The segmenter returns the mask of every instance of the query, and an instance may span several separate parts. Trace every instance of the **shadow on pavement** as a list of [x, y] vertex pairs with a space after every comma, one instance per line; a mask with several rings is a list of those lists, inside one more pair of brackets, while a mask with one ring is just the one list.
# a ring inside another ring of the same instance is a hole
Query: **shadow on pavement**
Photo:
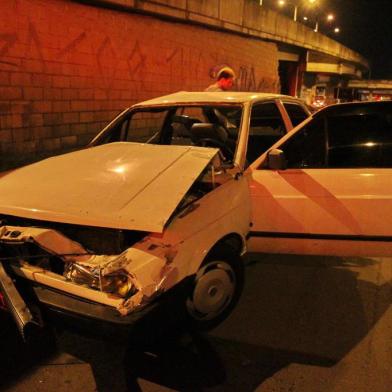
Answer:
[[[138, 377], [175, 390], [187, 390], [252, 391], [279, 370], [293, 363], [330, 367], [337, 363], [363, 339], [390, 306], [392, 295], [392, 283], [388, 282], [378, 285], [358, 277], [358, 271], [365, 267], [374, 267], [377, 275], [377, 262], [370, 259], [347, 259], [316, 257], [302, 259], [297, 256], [265, 256], [248, 263], [246, 288], [239, 305], [228, 320], [208, 335], [200, 336], [165, 337], [155, 346], [126, 351], [125, 373], [128, 378], [129, 390], [136, 390]], [[355, 267], [356, 271], [351, 271], [345, 267]]]
[[[243, 321], [233, 324], [224, 332], [224, 336], [249, 343], [280, 350], [305, 354], [337, 362], [364, 338], [385, 312], [391, 304], [392, 281], [377, 283], [380, 265], [376, 260], [360, 258], [304, 257], [292, 255], [265, 255], [247, 265], [247, 286], [240, 303], [233, 316]], [[240, 328], [245, 324], [245, 330]]]
[[[363, 259], [311, 258], [302, 259], [297, 256], [274, 256], [267, 255], [248, 261], [246, 287], [239, 304], [231, 316], [220, 326], [206, 335], [191, 334], [178, 328], [175, 323], [164, 318], [150, 320], [135, 333], [128, 345], [113, 342], [109, 335], [103, 341], [66, 331], [57, 337], [58, 350], [69, 354], [91, 365], [98, 391], [154, 391], [166, 388], [183, 391], [196, 391], [207, 390], [228, 391], [239, 390], [245, 392], [253, 391], [265, 380], [292, 363], [329, 367], [337, 363], [365, 337], [390, 306], [392, 295], [392, 282], [377, 283], [363, 278], [360, 271], [368, 270], [377, 282], [378, 261]], [[42, 351], [42, 347], [27, 348], [18, 340], [15, 329], [3, 331], [0, 344], [2, 373], [9, 382], [16, 382], [24, 373], [32, 371], [44, 359], [53, 355], [53, 345], [48, 345], [48, 352]], [[17, 365], [15, 369], [10, 365], [10, 356]]]

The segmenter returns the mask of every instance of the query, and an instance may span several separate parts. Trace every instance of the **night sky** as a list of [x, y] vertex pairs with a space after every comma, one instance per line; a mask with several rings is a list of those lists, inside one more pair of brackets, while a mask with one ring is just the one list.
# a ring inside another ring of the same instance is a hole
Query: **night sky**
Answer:
[[[319, 22], [319, 31], [342, 43], [346, 46], [360, 53], [370, 62], [371, 70], [369, 77], [373, 79], [392, 79], [392, 0], [318, 0], [318, 5], [317, 9]], [[306, 11], [305, 5], [308, 0], [286, 0], [291, 6], [287, 6], [284, 12], [289, 16], [293, 15], [293, 4], [299, 4], [298, 20], [301, 20], [305, 12], [309, 17], [314, 16], [310, 10]], [[329, 11], [336, 15], [335, 25], [340, 27], [341, 31], [338, 35], [332, 32], [332, 25], [328, 25], [325, 21], [325, 17]], [[277, 0], [263, 0], [264, 5], [278, 10]]]
[[335, 38], [341, 43], [360, 53], [369, 60], [371, 67], [370, 79], [392, 79], [392, 0], [322, 0], [321, 6], [326, 9], [330, 6], [335, 10], [337, 17], [337, 23], [341, 28], [341, 33]]

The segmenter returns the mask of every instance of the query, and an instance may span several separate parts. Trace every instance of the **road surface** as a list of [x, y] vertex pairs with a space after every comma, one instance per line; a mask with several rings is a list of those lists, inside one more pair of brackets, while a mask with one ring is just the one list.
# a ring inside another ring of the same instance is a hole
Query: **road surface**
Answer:
[[253, 392], [391, 392], [392, 385], [392, 259], [337, 258], [270, 255], [250, 255], [247, 261], [245, 290], [239, 304], [229, 319], [207, 335], [191, 335], [166, 325], [164, 320], [158, 320], [151, 327], [160, 337], [150, 342], [144, 335], [142, 344], [136, 335], [134, 343], [104, 341], [67, 331], [59, 332], [52, 338], [43, 338], [26, 347], [20, 340], [10, 319], [1, 314], [0, 347], [0, 390], [15, 391], [71, 391], [75, 392], [102, 391], [230, 391]]

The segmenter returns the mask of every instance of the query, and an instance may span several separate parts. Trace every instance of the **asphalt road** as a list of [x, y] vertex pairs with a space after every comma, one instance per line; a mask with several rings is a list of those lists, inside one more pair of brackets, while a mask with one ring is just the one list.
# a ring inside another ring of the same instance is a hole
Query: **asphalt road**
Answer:
[[[102, 391], [160, 391], [323, 392], [391, 392], [392, 386], [392, 259], [364, 259], [260, 255], [249, 257], [247, 265], [247, 279], [244, 293], [235, 311], [223, 324], [207, 335], [193, 335], [179, 330], [162, 319], [151, 322], [149, 334], [134, 336], [133, 342], [102, 340], [67, 331], [58, 332], [54, 337], [47, 336], [36, 340], [27, 346], [22, 343], [11, 320], [2, 313], [0, 317], [0, 389], [8, 391], [71, 391], [75, 392]], [[160, 337], [150, 339], [153, 334]]]

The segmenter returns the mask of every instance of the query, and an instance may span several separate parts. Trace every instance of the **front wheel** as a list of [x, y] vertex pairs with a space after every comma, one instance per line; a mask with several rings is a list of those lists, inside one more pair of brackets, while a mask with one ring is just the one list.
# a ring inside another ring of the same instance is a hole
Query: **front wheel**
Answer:
[[231, 312], [238, 301], [243, 288], [244, 274], [244, 268], [241, 258], [236, 254], [235, 250], [228, 246], [218, 248], [209, 255], [198, 271], [191, 286], [191, 289], [186, 299], [186, 313], [191, 326], [199, 330], [207, 330], [216, 326], [224, 320]]

